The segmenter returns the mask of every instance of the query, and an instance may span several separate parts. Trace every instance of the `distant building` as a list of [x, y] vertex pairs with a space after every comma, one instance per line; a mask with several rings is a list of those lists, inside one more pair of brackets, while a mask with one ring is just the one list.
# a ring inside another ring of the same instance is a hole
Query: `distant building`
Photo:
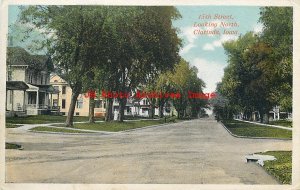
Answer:
[[50, 57], [43, 55], [33, 55], [29, 53], [24, 49], [20, 47], [7, 47], [7, 60], [6, 65], [7, 69], [6, 80], [6, 116], [13, 116], [47, 114], [51, 113], [51, 111], [58, 111], [57, 108], [50, 107], [49, 97], [53, 94], [58, 93], [49, 83], [50, 77], [50, 73], [53, 67]]

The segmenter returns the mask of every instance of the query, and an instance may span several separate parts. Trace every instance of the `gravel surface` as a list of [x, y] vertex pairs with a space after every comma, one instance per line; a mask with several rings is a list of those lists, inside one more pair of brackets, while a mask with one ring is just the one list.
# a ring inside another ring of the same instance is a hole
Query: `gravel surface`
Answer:
[[292, 150], [292, 141], [288, 140], [260, 139], [245, 139], [232, 137], [222, 126], [214, 120], [206, 119], [199, 119], [149, 128], [108, 134], [108, 133], [71, 135], [59, 134], [35, 133], [16, 128], [6, 129], [6, 141], [22, 145], [25, 150], [6, 150], [6, 182], [29, 183], [98, 183], [121, 184], [125, 183], [132, 184], [279, 184], [276, 180], [265, 172], [263, 168], [254, 163], [246, 163], [245, 155], [257, 152], [276, 150]]

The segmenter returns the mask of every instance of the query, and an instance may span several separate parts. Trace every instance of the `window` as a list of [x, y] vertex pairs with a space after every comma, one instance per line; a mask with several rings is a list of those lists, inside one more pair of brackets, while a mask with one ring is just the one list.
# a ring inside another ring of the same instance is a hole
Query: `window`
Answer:
[[103, 107], [105, 110], [106, 108], [106, 102], [104, 102]]
[[62, 99], [62, 109], [65, 109], [66, 101], [65, 99]]
[[146, 99], [143, 100], [143, 105], [147, 105], [148, 104], [148, 100]]
[[56, 91], [59, 91], [59, 86], [53, 86]]
[[62, 94], [66, 94], [66, 86], [62, 86]]
[[95, 100], [95, 108], [102, 108], [102, 100]]
[[79, 116], [80, 115], [79, 112], [76, 112], [76, 116]]
[[77, 100], [77, 106], [75, 106], [79, 109], [81, 109], [83, 106], [83, 99], [81, 98]]
[[55, 83], [59, 82], [57, 81], [59, 80], [54, 80]]
[[58, 106], [58, 99], [53, 99], [53, 106]]

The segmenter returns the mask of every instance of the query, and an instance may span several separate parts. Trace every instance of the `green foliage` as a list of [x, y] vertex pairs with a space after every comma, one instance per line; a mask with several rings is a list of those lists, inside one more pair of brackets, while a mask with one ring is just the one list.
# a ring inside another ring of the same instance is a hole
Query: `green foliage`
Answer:
[[292, 131], [283, 129], [276, 128], [265, 126], [249, 123], [233, 120], [222, 120], [223, 123], [226, 127], [229, 130], [234, 134], [239, 136], [254, 137], [263, 137], [278, 138], [291, 139], [292, 137]]
[[29, 130], [32, 130], [30, 131], [46, 132], [50, 132], [65, 133], [94, 133], [92, 132], [82, 131], [78, 130], [74, 130], [67, 128], [61, 128], [49, 127], [37, 126], [39, 127], [35, 127]]
[[11, 143], [5, 143], [5, 149], [19, 149], [23, 146], [17, 144]]
[[201, 108], [206, 107], [207, 101], [207, 100], [200, 99], [196, 98], [189, 98], [188, 95], [189, 90], [190, 92], [203, 93], [203, 89], [205, 85], [204, 81], [197, 76], [198, 70], [194, 67], [190, 67], [189, 63], [182, 59], [181, 60], [176, 66], [175, 66], [173, 74], [170, 76], [171, 88], [174, 92], [177, 92], [181, 94], [181, 96], [182, 97], [173, 99], [173, 104], [175, 107], [178, 113], [178, 118], [180, 118], [185, 117], [189, 115], [190, 116], [196, 117], [199, 112], [200, 112]]
[[[179, 57], [178, 53], [181, 42], [177, 35], [176, 30], [172, 25], [172, 20], [180, 17], [179, 12], [173, 7], [105, 6], [30, 6], [23, 9], [20, 20], [25, 23], [29, 23], [49, 36], [42, 43], [51, 55], [56, 64], [56, 69], [71, 86], [73, 93], [69, 114], [67, 125], [72, 125], [72, 119], [76, 100], [80, 92], [91, 89], [95, 90], [101, 88], [112, 91], [130, 92], [139, 85], [152, 82], [160, 72], [170, 69], [179, 61]], [[126, 102], [119, 99], [122, 117]], [[121, 116], [119, 120], [124, 120]]]
[[6, 123], [6, 128], [16, 128], [21, 126], [23, 125], [17, 125], [9, 123]]
[[292, 152], [290, 151], [267, 151], [269, 152], [265, 152], [262, 154], [271, 155], [273, 156], [277, 159], [273, 161], [266, 161], [264, 166], [263, 167], [272, 175], [282, 183], [285, 184], [291, 184], [292, 180]]
[[[6, 122], [12, 124], [37, 124], [54, 123], [62, 123], [66, 120], [66, 116], [62, 116], [44, 115], [34, 115], [36, 116], [18, 117], [10, 117], [6, 118]], [[88, 117], [80, 116], [75, 116], [74, 119], [75, 122], [88, 121]], [[96, 118], [96, 120], [103, 120], [103, 118]]]
[[269, 124], [273, 125], [277, 125], [287, 127], [292, 127], [293, 123], [292, 121], [284, 120], [278, 120], [276, 121], [269, 121], [271, 122]]
[[288, 7], [262, 7], [260, 21], [264, 27], [262, 33], [258, 35], [251, 32], [239, 37], [236, 41], [230, 41], [223, 44], [225, 51], [228, 56], [228, 61], [229, 65], [225, 68], [224, 76], [220, 85], [219, 91], [229, 102], [229, 104], [239, 109], [250, 120], [252, 111], [259, 111], [262, 122], [269, 122], [262, 120], [262, 116], [267, 114], [272, 107], [278, 105], [282, 111], [292, 112], [292, 33], [293, 29], [292, 24], [292, 8]]

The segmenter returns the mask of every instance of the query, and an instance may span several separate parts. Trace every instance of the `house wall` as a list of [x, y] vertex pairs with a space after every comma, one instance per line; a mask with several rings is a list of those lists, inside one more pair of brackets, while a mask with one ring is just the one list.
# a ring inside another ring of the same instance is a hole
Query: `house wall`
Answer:
[[[12, 95], [14, 96], [13, 103], [14, 105], [13, 110], [16, 111], [22, 111], [23, 109], [23, 102], [24, 92], [22, 91], [13, 91], [13, 92], [9, 90], [8, 92], [7, 90], [7, 96], [6, 94], [7, 99], [6, 102], [6, 106], [7, 110], [12, 110]], [[25, 106], [27, 102], [26, 101], [26, 91], [25, 94]]]
[[35, 85], [49, 85], [50, 83], [50, 77], [48, 73], [46, 72], [48, 71], [42, 71], [37, 73], [33, 71], [27, 69], [25, 75], [25, 82], [28, 83]]
[[12, 66], [11, 69], [11, 81], [25, 81], [25, 73], [26, 67], [24, 66]]
[[[53, 75], [50, 80], [50, 84], [54, 87], [58, 88], [59, 92], [60, 90], [59, 96], [59, 100], [57, 94], [53, 94], [51, 100], [53, 106], [53, 104], [55, 99], [58, 99], [58, 106], [60, 106], [60, 111], [63, 115], [67, 115], [70, 106], [72, 94], [72, 90], [68, 85], [62, 78], [57, 75]], [[77, 99], [79, 102], [82, 101], [82, 105], [81, 109], [78, 105], [78, 102], [76, 104], [75, 109], [74, 116], [88, 116], [89, 114], [89, 98], [85, 97], [85, 94], [80, 94]], [[105, 115], [104, 102], [103, 100], [100, 108], [94, 108], [95, 116], [96, 117]], [[65, 102], [65, 106], [63, 109], [63, 100]], [[65, 88], [65, 94], [63, 94], [63, 88]]]

